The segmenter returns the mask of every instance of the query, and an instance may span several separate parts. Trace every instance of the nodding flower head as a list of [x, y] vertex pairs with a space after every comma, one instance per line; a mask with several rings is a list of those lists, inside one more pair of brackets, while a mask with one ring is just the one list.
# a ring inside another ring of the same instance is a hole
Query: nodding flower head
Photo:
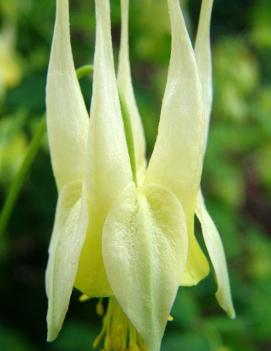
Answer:
[[133, 91], [129, 58], [128, 31], [128, 0], [121, 0], [121, 41], [117, 76], [115, 72], [112, 47], [109, 0], [96, 0], [96, 33], [93, 86], [90, 115], [88, 115], [76, 76], [70, 42], [68, 0], [57, 0], [56, 20], [47, 81], [47, 123], [52, 164], [59, 194], [52, 237], [49, 250], [49, 260], [46, 275], [46, 287], [48, 299], [48, 341], [55, 340], [61, 328], [68, 308], [73, 286], [89, 297], [109, 297], [107, 311], [104, 316], [102, 332], [95, 341], [95, 346], [104, 338], [104, 351], [141, 350], [158, 351], [177, 291], [180, 286], [195, 285], [209, 273], [209, 264], [194, 235], [194, 219], [196, 214], [201, 224], [203, 237], [215, 273], [218, 286], [216, 297], [222, 308], [233, 318], [234, 314], [224, 252], [219, 234], [205, 207], [200, 184], [212, 99], [211, 59], [209, 34], [212, 0], [202, 0], [200, 18], [195, 46], [192, 46], [178, 0], [167, 0], [171, 30], [171, 52], [166, 86], [162, 104], [158, 134], [152, 155], [148, 164], [145, 158], [145, 143], [143, 130]]

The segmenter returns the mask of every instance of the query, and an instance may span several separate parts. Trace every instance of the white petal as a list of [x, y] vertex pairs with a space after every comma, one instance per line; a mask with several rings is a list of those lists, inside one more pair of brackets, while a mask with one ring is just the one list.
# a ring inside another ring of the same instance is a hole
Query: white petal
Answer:
[[74, 67], [70, 41], [68, 0], [57, 0], [56, 19], [47, 80], [46, 98], [47, 118], [48, 135], [53, 168], [58, 188], [59, 189], [70, 182], [82, 179], [84, 167], [87, 137], [89, 120]]
[[47, 325], [48, 325], [48, 341], [53, 341], [57, 336], [61, 328], [68, 308], [71, 295], [78, 266], [79, 258], [82, 246], [85, 238], [88, 222], [88, 215], [87, 206], [81, 183], [76, 182], [63, 187], [60, 193], [58, 201], [52, 239], [50, 245], [48, 266], [46, 272], [46, 289], [48, 300]]
[[166, 189], [155, 185], [151, 185], [139, 190], [132, 186], [126, 189], [119, 200], [112, 208], [105, 222], [103, 233], [103, 256], [108, 277], [115, 297], [123, 310], [147, 344], [149, 351], [158, 351], [171, 308], [176, 295], [179, 283], [179, 279], [185, 264], [187, 256], [187, 233], [184, 213], [181, 205], [176, 197]]
[[222, 242], [218, 231], [205, 206], [203, 197], [201, 193], [198, 198], [197, 211], [197, 217], [199, 218], [201, 225], [204, 239], [209, 255], [215, 271], [218, 288], [216, 293], [216, 297], [220, 305], [227, 313], [231, 318], [235, 318], [235, 313], [232, 301], [231, 293], [226, 261], [225, 255]]
[[168, 0], [172, 34], [171, 55], [166, 88], [163, 100], [157, 139], [146, 175], [146, 183], [158, 183], [169, 188], [178, 197], [184, 208], [187, 219], [189, 234], [189, 250], [187, 268], [184, 276], [181, 280], [181, 285], [191, 285], [196, 283], [208, 274], [208, 263], [201, 250], [194, 236], [194, 214], [202, 169], [205, 126], [204, 109], [202, 98], [201, 86], [193, 49], [185, 24], [178, 0]]
[[118, 84], [119, 92], [127, 107], [132, 127], [137, 171], [140, 172], [144, 171], [146, 165], [145, 154], [145, 140], [143, 128], [141, 120], [136, 103], [133, 89], [129, 56], [129, 40], [128, 33], [129, 11], [129, 0], [121, 0], [121, 35], [120, 48], [118, 70]]
[[[91, 105], [90, 127], [89, 132], [86, 177], [88, 195], [90, 200], [89, 214], [92, 219], [91, 228], [88, 232], [85, 244], [82, 251], [76, 283], [76, 286], [84, 293], [91, 292], [96, 295], [104, 294], [105, 292], [110, 293], [110, 289], [104, 269], [101, 250], [102, 228], [106, 216], [113, 203], [123, 190], [132, 180], [132, 174], [121, 113], [116, 78], [114, 68], [111, 33], [110, 28], [110, 8], [108, 0], [96, 0], [96, 38], [94, 64], [93, 93]], [[97, 279], [99, 281], [96, 286]]]
[[206, 145], [207, 143], [208, 129], [211, 110], [213, 93], [212, 82], [212, 59], [211, 55], [210, 34], [210, 29], [211, 15], [213, 4], [213, 0], [202, 0], [201, 10], [200, 14], [200, 18], [197, 32], [195, 48], [195, 55], [201, 81], [203, 101], [205, 106], [206, 130]]

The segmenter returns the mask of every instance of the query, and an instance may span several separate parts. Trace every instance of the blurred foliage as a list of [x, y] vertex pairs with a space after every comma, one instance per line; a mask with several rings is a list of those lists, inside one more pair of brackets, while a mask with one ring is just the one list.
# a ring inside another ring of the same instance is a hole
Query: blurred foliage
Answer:
[[[232, 288], [238, 319], [230, 321], [219, 308], [214, 297], [215, 283], [212, 275], [204, 282], [195, 287], [180, 289], [173, 310], [174, 321], [169, 322], [163, 344], [162, 351], [271, 351], [271, 166], [271, 0], [215, 0], [212, 29], [214, 72], [214, 104], [203, 178], [203, 187], [209, 209], [222, 235], [228, 259]], [[95, 301], [85, 302], [83, 307], [78, 301], [78, 292], [74, 293], [67, 319], [60, 337], [52, 344], [46, 344], [46, 298], [44, 288], [44, 274], [47, 257], [47, 248], [51, 232], [56, 202], [56, 191], [51, 170], [47, 144], [45, 142], [18, 199], [6, 236], [1, 238], [0, 253], [0, 351], [30, 351], [35, 350], [72, 351], [91, 350], [91, 344], [101, 324], [95, 312]], [[0, 197], [2, 203], [18, 169], [44, 108], [45, 79], [54, 19], [54, 0], [0, 0]], [[149, 156], [155, 139], [169, 56], [170, 40], [166, 4], [166, 0], [131, 0], [131, 59], [136, 95], [144, 124]], [[93, 53], [95, 24], [93, 1], [79, 0], [71, 3], [71, 23], [73, 48], [76, 65], [91, 63]], [[186, 5], [186, 16], [192, 37], [195, 33], [200, 1], [196, 0], [183, 1]], [[119, 38], [119, 1], [112, 0], [113, 38], [117, 49]], [[82, 89], [88, 105], [89, 101], [90, 82], [85, 78], [82, 82]]]

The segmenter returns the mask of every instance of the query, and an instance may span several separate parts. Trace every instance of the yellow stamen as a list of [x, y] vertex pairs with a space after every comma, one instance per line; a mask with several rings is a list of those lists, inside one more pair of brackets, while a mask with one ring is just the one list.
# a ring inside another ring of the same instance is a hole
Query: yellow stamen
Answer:
[[[146, 345], [142, 337], [138, 333], [132, 324], [127, 317], [123, 312], [117, 302], [113, 297], [109, 299], [107, 310], [103, 318], [103, 327], [101, 332], [94, 341], [93, 345], [94, 349], [98, 347], [102, 340], [104, 340], [104, 344], [103, 351], [147, 351]], [[97, 313], [99, 308], [103, 308], [102, 302], [100, 300], [97, 305]], [[100, 313], [97, 314], [101, 315]]]

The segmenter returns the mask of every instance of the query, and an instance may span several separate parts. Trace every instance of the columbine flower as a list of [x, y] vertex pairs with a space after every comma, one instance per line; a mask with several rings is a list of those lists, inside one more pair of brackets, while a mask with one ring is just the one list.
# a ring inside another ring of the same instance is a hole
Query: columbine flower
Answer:
[[49, 250], [50, 254], [46, 277], [46, 284], [49, 303], [47, 319], [49, 342], [57, 337], [65, 317], [73, 287], [77, 288], [88, 297], [110, 297], [101, 335], [96, 339], [105, 338], [105, 350], [159, 350], [165, 327], [179, 286], [196, 284], [209, 273], [208, 263], [194, 236], [194, 217], [196, 213], [201, 223], [204, 240], [215, 272], [218, 286], [216, 297], [230, 317], [234, 316], [224, 252], [218, 232], [206, 210], [200, 190], [200, 181], [212, 98], [211, 65], [209, 30], [212, 0], [203, 0], [195, 49], [192, 48], [178, 0], [168, 0], [172, 40], [170, 61], [157, 138], [150, 162], [146, 168], [144, 136], [132, 88], [128, 50], [128, 0], [121, 0], [122, 20], [121, 43], [117, 81], [115, 76], [110, 28], [110, 9], [108, 0], [96, 0], [96, 38], [94, 64], [93, 92], [89, 119], [76, 77], [70, 44], [68, 0], [57, 0], [56, 21], [47, 82], [47, 111], [49, 140], [53, 167], [59, 194], [54, 228]]

